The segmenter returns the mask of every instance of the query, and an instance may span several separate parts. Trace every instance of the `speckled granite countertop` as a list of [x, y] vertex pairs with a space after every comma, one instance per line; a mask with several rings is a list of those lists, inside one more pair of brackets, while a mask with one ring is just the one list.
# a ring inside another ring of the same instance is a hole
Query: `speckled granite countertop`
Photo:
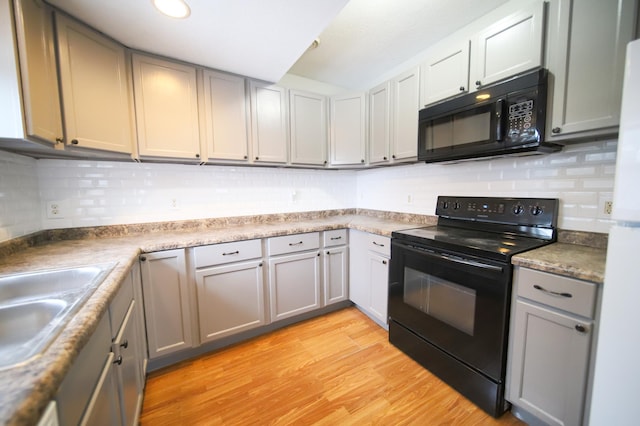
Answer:
[[592, 282], [599, 284], [603, 284], [606, 259], [606, 250], [603, 248], [584, 246], [559, 242], [517, 255], [512, 258], [512, 264]]
[[[165, 230], [110, 236], [101, 231], [99, 236], [94, 235], [79, 239], [52, 241], [25, 248], [0, 257], [0, 275], [47, 269], [69, 267], [101, 263], [114, 263], [115, 267], [71, 318], [59, 335], [43, 353], [20, 365], [7, 369], [0, 370], [0, 424], [21, 425], [35, 424], [48, 403], [54, 396], [65, 375], [81, 349], [90, 337], [126, 275], [140, 253], [250, 239], [345, 228], [356, 229], [389, 237], [394, 230], [423, 226], [433, 219], [422, 218], [419, 223], [412, 223], [394, 218], [381, 218], [358, 215], [339, 215], [330, 217], [281, 222], [237, 224], [205, 229]], [[123, 232], [114, 230], [117, 235]], [[400, 217], [408, 220], [412, 218]]]
[[[20, 243], [8, 249], [0, 250], [0, 275], [45, 269], [69, 267], [101, 263], [113, 263], [115, 267], [79, 308], [50, 346], [40, 355], [18, 366], [0, 371], [0, 423], [11, 425], [31, 425], [36, 423], [47, 404], [54, 396], [65, 375], [80, 351], [90, 337], [137, 257], [141, 253], [250, 239], [345, 228], [354, 229], [386, 236], [397, 230], [435, 224], [437, 218], [429, 216], [363, 211], [350, 210], [317, 215], [295, 214], [275, 215], [179, 222], [46, 231], [35, 243]], [[601, 283], [604, 267], [604, 251], [571, 244], [558, 243], [514, 257], [515, 264]]]

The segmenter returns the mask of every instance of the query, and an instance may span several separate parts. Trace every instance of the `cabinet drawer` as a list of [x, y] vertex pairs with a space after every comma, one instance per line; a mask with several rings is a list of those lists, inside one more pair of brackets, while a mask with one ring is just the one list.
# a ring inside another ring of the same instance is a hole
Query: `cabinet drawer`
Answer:
[[312, 233], [298, 234], [279, 237], [268, 238], [268, 251], [270, 256], [303, 251], [315, 249], [319, 248], [319, 232], [314, 232]]
[[123, 321], [125, 316], [129, 309], [133, 296], [133, 287], [130, 273], [128, 273], [116, 295], [109, 306], [109, 316], [112, 335], [116, 335]]
[[368, 234], [368, 249], [374, 252], [386, 257], [390, 257], [390, 238], [388, 237], [381, 236], [374, 234]]
[[523, 268], [517, 267], [515, 271], [515, 278], [518, 287], [517, 294], [519, 296], [579, 315], [589, 318], [593, 318], [596, 299], [597, 286], [596, 284], [544, 272]]
[[226, 243], [196, 247], [194, 250], [195, 266], [199, 268], [227, 263], [258, 258], [262, 257], [261, 239], [250, 240]]
[[324, 247], [329, 247], [343, 245], [347, 244], [347, 229], [340, 229], [336, 230], [325, 231], [323, 234], [323, 241]]

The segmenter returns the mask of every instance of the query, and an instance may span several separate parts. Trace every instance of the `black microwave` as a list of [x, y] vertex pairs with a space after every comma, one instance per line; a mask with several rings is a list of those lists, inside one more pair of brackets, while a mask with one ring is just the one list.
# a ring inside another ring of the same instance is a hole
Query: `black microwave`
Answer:
[[547, 86], [547, 69], [539, 68], [482, 88], [476, 92], [459, 96], [425, 108], [419, 111], [418, 161], [433, 162], [451, 161], [512, 154], [523, 154], [552, 152], [561, 150], [561, 145], [546, 143], [544, 139], [546, 118]]

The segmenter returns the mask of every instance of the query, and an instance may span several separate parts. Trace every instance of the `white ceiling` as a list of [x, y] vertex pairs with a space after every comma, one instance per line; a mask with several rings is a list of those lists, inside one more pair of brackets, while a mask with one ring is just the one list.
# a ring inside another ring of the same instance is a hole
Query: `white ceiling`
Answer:
[[[129, 47], [263, 80], [278, 82], [286, 72], [346, 88], [363, 89], [378, 76], [416, 55], [434, 43], [508, 0], [232, 0], [186, 0], [192, 10], [190, 18], [179, 20], [165, 17], [155, 10], [150, 0], [47, 0], [52, 4], [114, 38]], [[305, 52], [314, 39], [319, 36], [320, 47]]]

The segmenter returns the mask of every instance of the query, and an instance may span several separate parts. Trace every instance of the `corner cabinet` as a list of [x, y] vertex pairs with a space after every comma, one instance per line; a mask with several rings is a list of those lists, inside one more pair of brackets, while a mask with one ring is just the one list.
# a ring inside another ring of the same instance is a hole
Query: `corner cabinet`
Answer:
[[293, 90], [289, 90], [290, 129], [290, 163], [296, 165], [310, 165], [323, 166], [327, 164], [327, 106], [326, 97], [312, 93]]
[[524, 268], [516, 267], [514, 271], [514, 290], [508, 360], [506, 399], [513, 404], [512, 411], [528, 423], [552, 425], [582, 425], [586, 411], [591, 357], [598, 297], [598, 289], [596, 284]]
[[136, 118], [138, 137], [138, 147], [140, 156], [163, 157], [181, 159], [190, 159], [196, 162], [201, 162], [199, 119], [196, 68], [190, 66], [138, 54], [133, 54], [133, 70]]
[[60, 80], [66, 140], [67, 146], [86, 148], [125, 153], [134, 153], [134, 133], [130, 74], [128, 62], [124, 47], [74, 20], [56, 13]]
[[348, 300], [348, 277], [349, 263], [348, 236], [348, 231], [344, 229], [323, 232], [323, 244], [324, 248], [323, 259], [323, 279], [324, 301], [325, 306], [345, 300]]
[[369, 164], [384, 164], [389, 162], [390, 154], [391, 126], [391, 83], [387, 81], [373, 88], [369, 92], [369, 160]]
[[256, 163], [273, 163], [280, 164], [287, 163], [288, 159], [287, 144], [288, 146], [287, 91], [283, 87], [251, 80], [250, 85], [250, 95], [252, 154], [252, 161]]
[[551, 0], [549, 6], [548, 67], [553, 77], [552, 95], [547, 122], [547, 137], [550, 141], [617, 133], [619, 122], [626, 44], [633, 39], [638, 4], [636, 0], [615, 0], [611, 1], [589, 0]]
[[203, 78], [204, 118], [206, 133], [204, 138], [207, 151], [207, 160], [225, 160], [248, 161], [248, 147], [249, 143], [247, 121], [247, 100], [245, 86], [245, 79], [241, 77], [209, 70], [204, 70], [202, 74]]
[[399, 75], [391, 80], [392, 106], [393, 118], [391, 122], [391, 160], [395, 162], [402, 160], [409, 160], [417, 158], [418, 132], [418, 114], [420, 107], [420, 68], [416, 67]]
[[331, 144], [330, 164], [333, 166], [344, 166], [365, 165], [366, 161], [366, 101], [363, 93], [334, 97], [331, 98]]
[[140, 256], [149, 354], [149, 358], [152, 359], [192, 347], [193, 343], [191, 313], [191, 290], [187, 276], [184, 248], [144, 254]]

